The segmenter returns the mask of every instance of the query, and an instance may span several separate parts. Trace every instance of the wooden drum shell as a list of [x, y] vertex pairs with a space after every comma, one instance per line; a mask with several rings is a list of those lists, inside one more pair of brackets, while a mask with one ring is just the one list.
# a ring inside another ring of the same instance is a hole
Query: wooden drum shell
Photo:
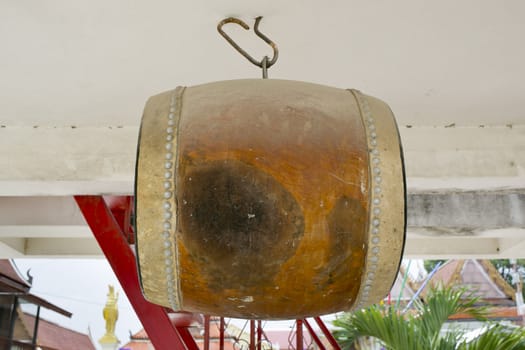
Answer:
[[151, 97], [145, 107], [138, 149], [136, 185], [136, 228], [139, 268], [144, 295], [150, 301], [173, 309], [242, 318], [275, 319], [301, 318], [360, 307], [378, 301], [387, 294], [396, 276], [403, 249], [405, 230], [405, 190], [401, 146], [394, 117], [385, 103], [354, 90], [345, 90], [301, 82], [277, 80], [236, 80], [178, 89]]

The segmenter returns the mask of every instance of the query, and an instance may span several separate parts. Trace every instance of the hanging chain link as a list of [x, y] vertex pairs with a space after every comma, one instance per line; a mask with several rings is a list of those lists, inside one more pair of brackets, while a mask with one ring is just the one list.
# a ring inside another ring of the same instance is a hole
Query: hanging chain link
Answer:
[[255, 34], [272, 47], [273, 55], [271, 59], [267, 56], [264, 56], [260, 62], [254, 58], [238, 45], [222, 28], [226, 24], [230, 23], [234, 23], [239, 25], [246, 30], [249, 30], [250, 28], [247, 24], [238, 18], [230, 17], [223, 20], [217, 25], [217, 29], [220, 34], [240, 53], [253, 64], [261, 68], [262, 70], [263, 79], [268, 79], [268, 74], [267, 70], [277, 61], [279, 52], [278, 51], [277, 45], [259, 30], [259, 24], [263, 16], [258, 16], [255, 20], [254, 30]]

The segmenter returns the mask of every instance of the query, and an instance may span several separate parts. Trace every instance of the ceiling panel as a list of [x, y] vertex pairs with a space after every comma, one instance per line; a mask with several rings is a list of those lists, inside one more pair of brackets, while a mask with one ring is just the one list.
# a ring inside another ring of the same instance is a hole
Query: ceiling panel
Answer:
[[[525, 48], [523, 44], [525, 2], [518, 0], [499, 2], [485, 0], [424, 2], [418, 1], [281, 1], [149, 1], [31, 1], [1, 1], [0, 9], [0, 124], [7, 126], [104, 126], [137, 125], [147, 96], [181, 85], [191, 85], [218, 80], [259, 77], [261, 73], [230, 47], [216, 32], [216, 24], [225, 17], [235, 15], [252, 25], [254, 16], [264, 15], [260, 29], [278, 43], [281, 56], [269, 73], [271, 78], [302, 80], [342, 87], [354, 87], [389, 102], [401, 125], [490, 125], [525, 124], [524, 102]], [[271, 53], [270, 48], [249, 32], [229, 23], [225, 29], [257, 58]]]

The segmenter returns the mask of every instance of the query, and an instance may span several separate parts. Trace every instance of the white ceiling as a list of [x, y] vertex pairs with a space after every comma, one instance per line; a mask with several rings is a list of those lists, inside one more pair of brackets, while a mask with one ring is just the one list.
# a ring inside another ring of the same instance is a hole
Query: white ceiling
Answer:
[[[342, 87], [354, 87], [389, 102], [401, 125], [490, 125], [525, 124], [524, 102], [525, 98], [525, 47], [523, 39], [525, 32], [525, 2], [519, 0], [497, 1], [416, 1], [317, 1], [309, 0], [273, 1], [127, 1], [77, 1], [61, 0], [35, 1], [22, 0], [0, 2], [0, 124], [10, 126], [86, 126], [138, 125], [144, 104], [148, 96], [182, 85], [193, 85], [210, 81], [261, 76], [259, 69], [246, 61], [217, 34], [216, 25], [223, 18], [233, 15], [245, 20], [252, 26], [254, 16], [264, 15], [260, 29], [277, 42], [281, 57], [270, 71], [270, 78], [302, 80]], [[244, 31], [234, 24], [229, 24], [224, 29], [258, 58], [272, 51], [251, 32]]]

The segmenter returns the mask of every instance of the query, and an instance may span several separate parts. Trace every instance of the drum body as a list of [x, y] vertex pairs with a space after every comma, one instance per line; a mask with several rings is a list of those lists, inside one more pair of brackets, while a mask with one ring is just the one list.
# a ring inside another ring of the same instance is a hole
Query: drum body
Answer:
[[146, 105], [141, 127], [138, 152], [136, 182], [136, 228], [139, 269], [144, 296], [150, 301], [173, 309], [240, 318], [269, 319], [301, 318], [361, 307], [378, 301], [387, 294], [397, 274], [405, 239], [405, 189], [401, 146], [394, 117], [385, 103], [354, 90], [345, 90], [301, 82], [278, 80], [238, 80], [212, 83], [193, 87], [181, 88], [151, 97]]

